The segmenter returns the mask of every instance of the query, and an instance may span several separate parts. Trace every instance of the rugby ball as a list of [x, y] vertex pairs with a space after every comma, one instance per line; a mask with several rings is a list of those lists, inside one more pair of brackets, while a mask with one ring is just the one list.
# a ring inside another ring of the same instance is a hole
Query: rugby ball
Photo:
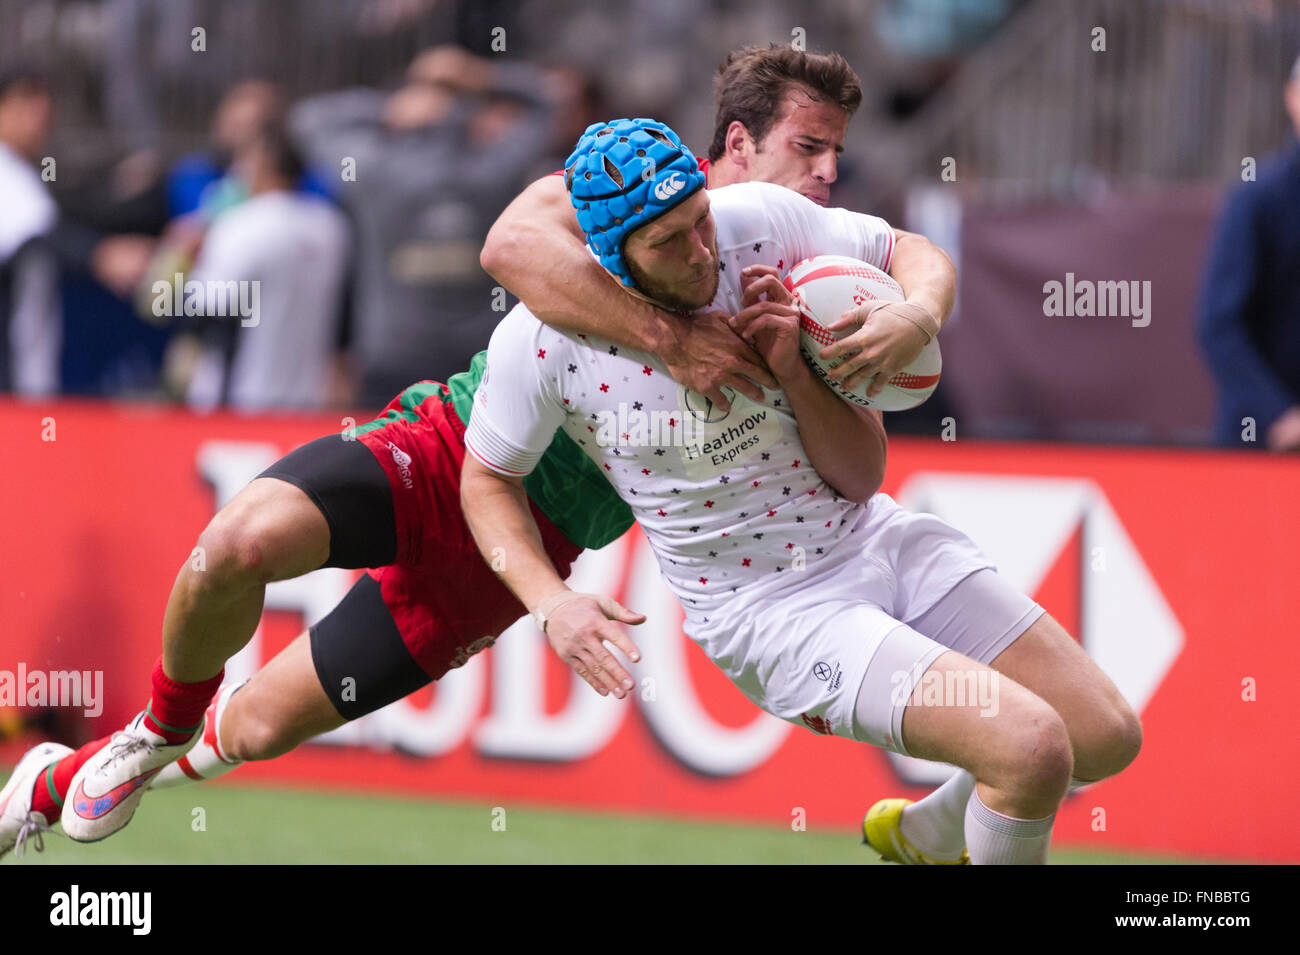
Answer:
[[793, 267], [784, 279], [784, 285], [790, 291], [801, 314], [800, 346], [803, 357], [824, 382], [842, 398], [862, 406], [883, 411], [902, 411], [918, 406], [931, 396], [939, 381], [942, 362], [937, 338], [931, 340], [911, 365], [893, 375], [882, 391], [871, 399], [865, 395], [875, 379], [851, 390], [827, 378], [827, 372], [841, 362], [822, 360], [817, 354], [822, 348], [852, 333], [852, 328], [833, 333], [829, 328], [844, 312], [875, 300], [904, 301], [902, 288], [887, 274], [866, 262], [845, 256], [823, 255], [804, 260]]

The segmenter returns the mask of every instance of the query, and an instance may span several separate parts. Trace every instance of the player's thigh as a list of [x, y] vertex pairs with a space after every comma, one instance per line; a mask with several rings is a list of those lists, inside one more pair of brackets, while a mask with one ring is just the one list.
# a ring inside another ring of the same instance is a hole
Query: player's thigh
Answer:
[[400, 699], [431, 683], [430, 669], [439, 676], [458, 661], [445, 659], [440, 670], [433, 665], [440, 659], [421, 650], [437, 651], [438, 647], [424, 647], [419, 638], [437, 631], [438, 619], [433, 602], [409, 601], [421, 577], [409, 568], [387, 566], [370, 573], [363, 573], [342, 600], [330, 613], [310, 628], [310, 659], [320, 688], [341, 721], [355, 720]]
[[287, 752], [306, 740], [341, 726], [345, 722], [322, 687], [312, 660], [310, 637], [305, 631], [271, 660], [229, 699], [221, 724], [222, 745], [232, 756], [243, 759], [269, 758]]
[[992, 660], [991, 666], [1048, 702], [1064, 719], [1076, 751], [1076, 775], [1082, 779], [1094, 779], [1117, 771], [1135, 756], [1141, 740], [1141, 728], [1138, 719], [1115, 685], [1059, 623], [1048, 614], [1043, 614], [1029, 628]]
[[1044, 613], [1043, 608], [1008, 582], [992, 568], [981, 568], [967, 574], [945, 592], [923, 613], [905, 618], [904, 623], [947, 648], [988, 666]]
[[1012, 785], [1037, 778], [1052, 781], [1069, 772], [1071, 759], [1064, 722], [1048, 703], [1010, 678], [955, 651], [944, 650], [917, 676], [914, 672], [896, 686], [895, 700], [906, 694], [906, 704], [902, 714], [902, 739], [906, 753], [915, 757], [952, 763], [971, 771], [979, 780], [994, 785]]
[[385, 565], [396, 557], [396, 535], [391, 486], [387, 473], [366, 444], [333, 435], [314, 440], [283, 457], [246, 486], [219, 514], [205, 534], [221, 546], [235, 549], [241, 561], [264, 569], [263, 577], [268, 581], [292, 578], [324, 566], [359, 568]]
[[1036, 770], [1025, 763], [1042, 763], [1041, 769], [1049, 778], [1059, 774], [1061, 758], [1069, 759], [1069, 743], [1061, 719], [1044, 700], [986, 665], [949, 648], [875, 607], [863, 606], [832, 617], [830, 627], [817, 628], [822, 640], [843, 640], [846, 633], [862, 640], [869, 661], [854, 692], [854, 738], [910, 756], [956, 763], [990, 784], [1024, 782]]

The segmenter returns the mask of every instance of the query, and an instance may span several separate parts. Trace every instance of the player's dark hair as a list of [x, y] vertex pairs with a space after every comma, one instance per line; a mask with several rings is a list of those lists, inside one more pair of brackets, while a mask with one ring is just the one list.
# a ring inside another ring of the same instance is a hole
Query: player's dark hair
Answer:
[[752, 46], [733, 51], [720, 66], [715, 82], [717, 109], [714, 138], [708, 152], [709, 161], [716, 161], [724, 155], [727, 130], [734, 121], [742, 122], [757, 145], [761, 143], [775, 122], [788, 90], [799, 87], [819, 101], [834, 103], [850, 117], [861, 103], [862, 89], [858, 77], [845, 59], [837, 53], [825, 54], [808, 53], [773, 43], [767, 48]]

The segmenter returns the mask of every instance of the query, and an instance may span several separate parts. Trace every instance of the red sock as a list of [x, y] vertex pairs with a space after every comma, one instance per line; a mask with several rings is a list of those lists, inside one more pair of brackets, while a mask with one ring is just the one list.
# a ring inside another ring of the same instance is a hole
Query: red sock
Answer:
[[102, 747], [110, 741], [110, 735], [88, 743], [51, 766], [37, 778], [32, 795], [32, 809], [43, 813], [47, 820], [52, 823], [59, 818], [71, 780], [79, 768]]
[[153, 693], [144, 718], [144, 727], [161, 736], [170, 744], [180, 743], [190, 738], [198, 728], [204, 713], [221, 685], [224, 675], [224, 669], [211, 679], [197, 683], [183, 683], [173, 680], [164, 674], [161, 656], [155, 666], [152, 677]]

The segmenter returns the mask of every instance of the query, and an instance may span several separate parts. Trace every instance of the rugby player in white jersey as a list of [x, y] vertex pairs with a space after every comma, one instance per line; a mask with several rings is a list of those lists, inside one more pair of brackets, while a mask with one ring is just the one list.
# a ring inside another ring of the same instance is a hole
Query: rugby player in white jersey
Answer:
[[[600, 692], [634, 685], [605, 641], [634, 658], [639, 653], [599, 597], [570, 592], [545, 556], [522, 486], [558, 427], [585, 450], [632, 509], [656, 553], [665, 579], [686, 610], [686, 631], [752, 701], [781, 719], [914, 756], [950, 762], [965, 770], [905, 816], [899, 806], [881, 808], [894, 855], [917, 862], [975, 863], [1044, 863], [1055, 814], [1072, 781], [1093, 781], [1124, 769], [1140, 748], [1140, 723], [1113, 685], [1040, 606], [1002, 581], [984, 554], [964, 535], [933, 516], [908, 514], [881, 492], [887, 447], [880, 415], [841, 401], [815, 377], [798, 352], [798, 314], [777, 278], [778, 269], [815, 254], [844, 254], [889, 269], [895, 233], [880, 219], [822, 206], [779, 186], [755, 182], [707, 192], [696, 160], [669, 129], [646, 119], [591, 126], [566, 164], [566, 183], [580, 223], [601, 264], [628, 289], [684, 314], [714, 306], [735, 313], [735, 327], [756, 347], [779, 384], [756, 401], [737, 393], [727, 416], [694, 414], [701, 405], [654, 354], [551, 328], [520, 304], [497, 326], [468, 429], [461, 492], [466, 518], [483, 553], [505, 548], [503, 580], [537, 619], [559, 656]], [[996, 688], [996, 707], [912, 695], [917, 683], [952, 673], [963, 686], [979, 680]], [[639, 436], [610, 433], [609, 422], [630, 420], [630, 408], [643, 417]]]
[[[129, 730], [87, 743], [77, 751], [46, 742], [27, 753], [0, 793], [0, 857], [27, 842], [83, 800], [67, 800], [74, 778], [108, 743], [129, 738], [143, 763], [89, 790], [127, 793], [121, 801], [86, 802], [96, 819], [75, 837], [100, 838], [126, 824], [150, 774], [153, 787], [189, 784], [229, 772], [246, 760], [272, 759], [311, 737], [375, 710], [461, 664], [522, 612], [505, 593], [466, 600], [468, 574], [487, 574], [484, 586], [500, 586], [476, 555], [462, 554], [454, 518], [437, 519], [438, 502], [458, 500], [458, 446], [482, 366], [478, 357], [468, 372], [453, 377], [446, 388], [422, 381], [403, 391], [381, 418], [357, 428], [357, 442], [320, 438], [287, 456], [250, 484], [216, 515], [199, 540], [208, 557], [206, 571], [197, 574], [187, 559], [178, 576], [166, 615], [163, 658], [154, 671], [153, 719], [182, 699], [187, 713], [174, 714], [164, 741]], [[825, 203], [849, 118], [862, 99], [859, 82], [844, 58], [775, 47], [741, 49], [728, 56], [719, 73], [716, 143], [726, 143], [716, 163], [699, 162], [714, 185], [757, 177], [787, 185]], [[726, 384], [762, 397], [755, 382], [776, 385], [755, 352], [728, 327], [725, 313], [691, 320], [621, 294], [575, 240], [579, 265], [567, 277], [593, 286], [565, 308], [565, 287], [540, 295], [538, 311], [557, 303], [557, 322], [576, 331], [597, 332], [620, 344], [653, 349], [678, 378], [721, 400]], [[369, 568], [342, 603], [244, 684], [226, 684], [212, 701], [222, 661], [252, 635], [267, 579], [286, 579], [323, 565]], [[558, 523], [552, 544], [561, 563], [581, 547], [598, 547], [627, 529], [633, 517], [576, 446], [562, 435], [534, 475], [540, 512]], [[899, 233], [890, 271], [914, 305], [910, 318], [878, 310], [853, 339], [885, 366], [902, 367], [926, 339], [911, 322], [920, 314], [938, 326], [953, 301], [954, 274], [948, 257], [922, 237]], [[510, 273], [515, 222], [540, 200], [548, 203], [558, 186], [563, 216], [556, 229], [577, 228], [560, 178], [548, 176], [512, 205], [485, 251], [485, 265], [500, 257]], [[402, 502], [410, 483], [402, 467], [419, 470], [422, 506]], [[565, 499], [571, 481], [589, 488], [578, 503]], [[611, 290], [622, 310], [605, 311], [600, 304]], [[186, 729], [207, 706], [201, 732]], [[390, 438], [413, 463], [388, 452]], [[477, 606], [486, 618], [467, 619], [467, 609]], [[441, 571], [446, 564], [463, 568], [454, 578]]]

